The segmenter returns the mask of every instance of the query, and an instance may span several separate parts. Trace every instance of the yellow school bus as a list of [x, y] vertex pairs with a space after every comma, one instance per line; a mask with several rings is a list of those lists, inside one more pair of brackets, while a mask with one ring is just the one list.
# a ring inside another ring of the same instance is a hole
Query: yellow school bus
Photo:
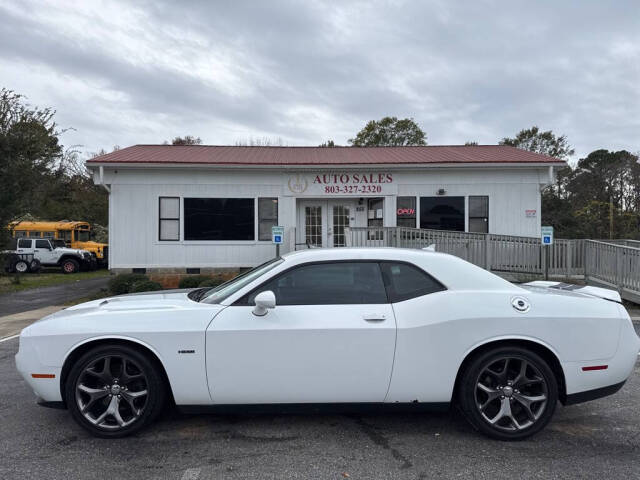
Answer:
[[18, 222], [12, 222], [8, 227], [14, 238], [28, 237], [29, 238], [47, 238], [60, 239], [64, 241], [67, 247], [86, 250], [95, 255], [98, 264], [102, 266], [106, 266], [108, 259], [108, 245], [90, 240], [91, 225], [87, 222], [75, 221], [20, 221]]

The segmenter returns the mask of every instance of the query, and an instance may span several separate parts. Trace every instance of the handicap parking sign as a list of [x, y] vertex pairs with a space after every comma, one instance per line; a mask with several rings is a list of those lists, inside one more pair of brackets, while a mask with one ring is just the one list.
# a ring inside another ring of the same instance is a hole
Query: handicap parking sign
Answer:
[[273, 226], [272, 229], [272, 243], [277, 245], [283, 243], [284, 231], [284, 227], [280, 226]]
[[541, 241], [543, 245], [552, 245], [553, 243], [553, 227], [549, 226], [545, 226], [541, 227]]

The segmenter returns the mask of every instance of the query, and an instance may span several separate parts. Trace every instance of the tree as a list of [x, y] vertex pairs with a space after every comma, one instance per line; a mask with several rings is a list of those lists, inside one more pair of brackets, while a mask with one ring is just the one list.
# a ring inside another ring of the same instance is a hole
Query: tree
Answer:
[[478, 142], [476, 141], [466, 141], [464, 145], [465, 146], [477, 146], [478, 144]]
[[269, 147], [276, 146], [280, 147], [285, 145], [281, 137], [276, 137], [278, 138], [260, 137], [253, 138], [252, 136], [245, 140], [238, 140], [235, 142], [235, 146], [246, 146]]
[[[190, 135], [187, 135], [183, 137], [176, 137], [171, 141], [171, 145], [200, 145], [202, 144], [202, 140], [198, 137], [194, 137]], [[169, 142], [165, 142], [166, 145]]]
[[556, 137], [551, 130], [543, 132], [542, 133], [536, 125], [528, 129], [523, 129], [513, 138], [504, 137], [499, 143], [501, 145], [506, 145], [546, 155], [563, 160], [568, 160], [568, 158], [574, 154], [574, 150], [569, 144], [565, 135]]
[[545, 189], [542, 195], [542, 222], [556, 227], [558, 237], [571, 238], [640, 238], [640, 166], [638, 156], [626, 151], [611, 152], [600, 148], [579, 161], [575, 168], [565, 167], [557, 172], [555, 186]]
[[0, 242], [6, 241], [7, 234], [4, 226], [19, 216], [29, 211], [37, 204], [32, 194], [47, 184], [47, 178], [51, 170], [62, 157], [62, 147], [59, 142], [60, 133], [53, 119], [55, 112], [48, 108], [31, 107], [24, 102], [24, 96], [3, 88], [0, 92], [0, 177], [2, 184], [0, 191], [0, 237]]
[[399, 119], [396, 117], [385, 117], [378, 121], [371, 120], [365, 126], [354, 138], [347, 140], [351, 145], [358, 147], [381, 146], [405, 146], [426, 145], [426, 135], [415, 122], [412, 118]]
[[318, 146], [321, 147], [326, 147], [324, 148], [330, 147], [334, 147], [336, 146], [333, 140], [328, 140], [325, 142]]

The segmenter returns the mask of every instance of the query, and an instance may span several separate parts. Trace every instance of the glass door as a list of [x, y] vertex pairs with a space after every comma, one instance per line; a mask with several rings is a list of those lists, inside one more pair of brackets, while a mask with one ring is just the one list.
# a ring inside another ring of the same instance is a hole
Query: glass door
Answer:
[[297, 240], [297, 249], [303, 249], [309, 247], [343, 247], [351, 245], [347, 233], [347, 228], [355, 223], [355, 202], [351, 200], [309, 200], [300, 202], [298, 206], [298, 226], [299, 234]]
[[326, 239], [327, 235], [326, 222], [326, 217], [327, 201], [301, 201], [298, 207], [298, 227], [297, 244], [296, 249], [303, 249], [309, 247], [326, 247]]
[[347, 238], [345, 229], [350, 226], [350, 214], [351, 210], [349, 205], [339, 204], [332, 204], [329, 209], [330, 221], [331, 225], [330, 246], [337, 247], [343, 247], [347, 246]]

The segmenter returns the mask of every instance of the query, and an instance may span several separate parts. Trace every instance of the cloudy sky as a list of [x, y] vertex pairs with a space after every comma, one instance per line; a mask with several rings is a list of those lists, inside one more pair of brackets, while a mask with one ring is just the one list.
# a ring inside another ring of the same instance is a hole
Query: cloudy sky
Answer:
[[316, 145], [330, 138], [343, 145], [369, 120], [386, 116], [413, 117], [427, 133], [429, 144], [459, 144], [471, 140], [490, 144], [532, 125], [566, 134], [578, 157], [596, 148], [640, 150], [640, 3], [636, 1], [434, 1], [292, 2], [280, 1], [172, 2], [161, 0], [129, 2], [0, 0], [0, 85], [25, 95], [32, 104], [56, 108], [59, 126], [74, 128], [63, 135], [65, 145], [80, 145], [87, 152], [140, 143], [160, 143], [178, 135], [200, 136], [205, 144], [231, 144], [251, 138], [280, 138], [287, 145]]

